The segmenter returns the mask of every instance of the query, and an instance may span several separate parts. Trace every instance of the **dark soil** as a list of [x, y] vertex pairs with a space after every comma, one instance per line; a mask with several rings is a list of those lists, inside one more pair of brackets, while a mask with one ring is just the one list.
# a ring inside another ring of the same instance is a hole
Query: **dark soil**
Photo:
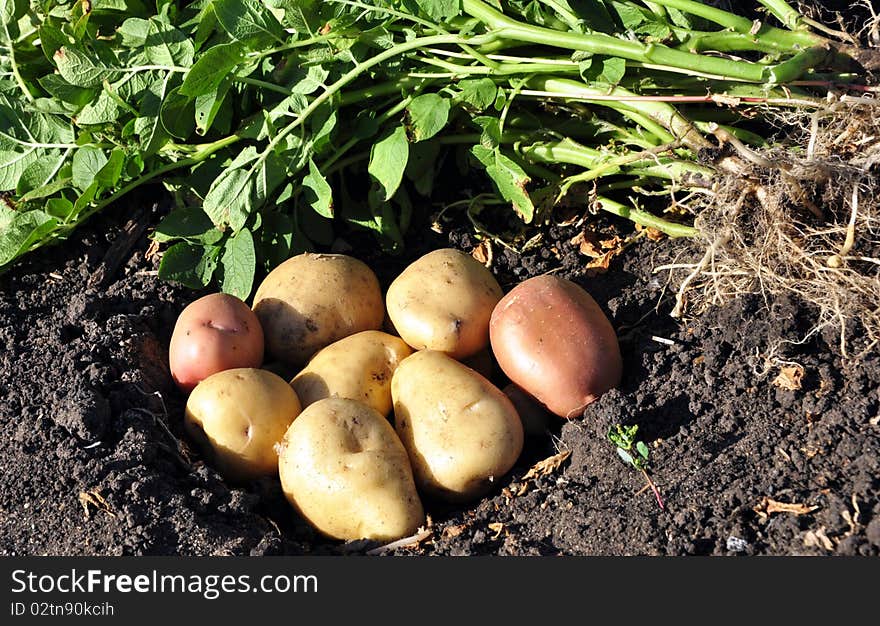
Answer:
[[[536, 252], [521, 256], [496, 250], [494, 268], [506, 287], [526, 277], [554, 269], [587, 287], [609, 314], [619, 334], [625, 362], [624, 383], [588, 408], [583, 418], [565, 422], [554, 420], [546, 434], [530, 438], [519, 463], [489, 497], [461, 508], [426, 503], [433, 520], [432, 537], [397, 553], [539, 555], [578, 554], [880, 554], [880, 364], [876, 350], [856, 364], [836, 355], [837, 336], [814, 335], [802, 344], [781, 342], [802, 337], [811, 327], [812, 311], [804, 303], [743, 298], [683, 324], [668, 317], [672, 299], [661, 275], [651, 269], [688, 253], [685, 242], [643, 240], [615, 259], [607, 273], [583, 276], [584, 259], [572, 245], [575, 227], [554, 227]], [[227, 485], [188, 443], [182, 429], [183, 401], [167, 371], [167, 346], [176, 316], [195, 294], [156, 279], [157, 258], [147, 258], [148, 233], [133, 232], [131, 246], [114, 246], [131, 211], [121, 207], [94, 221], [64, 245], [40, 251], [0, 278], [0, 459], [0, 555], [123, 554], [239, 555], [359, 553], [372, 546], [339, 544], [321, 539], [291, 512], [275, 479], [236, 488]], [[666, 502], [662, 511], [636, 471], [622, 464], [606, 437], [610, 424], [638, 424], [651, 450], [652, 474]], [[352, 254], [374, 263], [385, 281], [408, 260], [382, 260], [366, 240], [354, 242]], [[446, 235], [412, 244], [410, 255], [450, 243], [469, 251], [475, 242], [454, 228]], [[572, 455], [547, 476], [523, 480], [532, 463], [566, 450]], [[782, 367], [797, 363], [805, 373], [799, 390], [787, 391], [774, 382]], [[155, 226], [163, 210], [154, 207], [143, 219]], [[123, 260], [118, 270], [101, 265], [116, 256]]]

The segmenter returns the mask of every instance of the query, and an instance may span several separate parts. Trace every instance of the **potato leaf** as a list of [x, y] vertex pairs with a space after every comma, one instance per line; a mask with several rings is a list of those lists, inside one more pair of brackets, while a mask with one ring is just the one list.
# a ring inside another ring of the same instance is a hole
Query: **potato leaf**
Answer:
[[179, 242], [170, 247], [163, 255], [159, 267], [158, 274], [161, 279], [177, 282], [194, 289], [200, 289], [206, 287], [211, 281], [217, 266], [220, 249], [214, 246], [205, 246], [197, 245], [187, 242]]
[[96, 177], [101, 170], [108, 161], [108, 157], [100, 148], [85, 146], [76, 150], [73, 156], [72, 163], [72, 182], [74, 186], [81, 190], [85, 190], [95, 182]]
[[152, 237], [159, 242], [166, 242], [181, 239], [204, 244], [213, 244], [219, 241], [221, 233], [215, 229], [214, 225], [206, 213], [200, 207], [182, 207], [171, 212], [158, 224]]
[[242, 229], [226, 242], [220, 261], [220, 270], [221, 274], [220, 285], [223, 292], [237, 297], [244, 300], [249, 296], [252, 289], [256, 268], [256, 255], [253, 237], [249, 229]]
[[309, 158], [309, 173], [303, 178], [304, 195], [304, 199], [315, 212], [326, 218], [333, 218], [334, 214], [332, 194], [331, 188], [324, 177], [318, 169], [313, 160]]
[[56, 65], [61, 76], [72, 85], [86, 88], [99, 86], [104, 79], [113, 77], [116, 72], [91, 53], [72, 45], [65, 45], [58, 49], [53, 56]]
[[385, 135], [374, 144], [371, 150], [368, 172], [379, 184], [384, 195], [384, 200], [390, 199], [395, 193], [401, 182], [408, 158], [409, 150], [409, 145], [406, 135], [406, 129], [402, 126], [397, 126]]
[[524, 222], [528, 224], [533, 220], [535, 208], [525, 186], [531, 180], [517, 163], [502, 153], [498, 147], [491, 149], [478, 145], [472, 148], [472, 153], [485, 167], [488, 174], [504, 199], [511, 203], [515, 211]]
[[450, 100], [435, 93], [428, 93], [417, 96], [412, 100], [407, 108], [407, 119], [410, 136], [415, 143], [433, 137], [444, 128], [448, 120], [451, 104]]
[[458, 15], [461, 9], [461, 0], [415, 0], [419, 7], [430, 17], [439, 21], [444, 21], [452, 18]]
[[213, 9], [217, 19], [223, 29], [235, 40], [244, 42], [254, 48], [273, 43], [284, 43], [284, 30], [279, 22], [263, 3], [256, 0], [214, 0]]
[[204, 52], [186, 74], [183, 83], [177, 91], [182, 96], [194, 97], [215, 91], [223, 80], [243, 58], [244, 50], [241, 44], [237, 42], [215, 45]]
[[52, 232], [58, 223], [57, 219], [39, 210], [34, 210], [23, 212], [15, 211], [7, 207], [0, 200], [0, 268], [10, 262], [25, 251], [33, 244]]
[[460, 91], [456, 98], [466, 103], [478, 111], [483, 111], [492, 105], [496, 98], [497, 94], [497, 88], [494, 82], [488, 78], [481, 78], [479, 79], [469, 79], [461, 81], [458, 85]]

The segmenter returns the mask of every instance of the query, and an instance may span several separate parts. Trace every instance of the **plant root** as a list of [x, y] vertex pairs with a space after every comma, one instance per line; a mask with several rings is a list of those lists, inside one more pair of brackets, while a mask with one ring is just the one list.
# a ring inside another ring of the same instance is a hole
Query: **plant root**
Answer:
[[[737, 144], [720, 132], [715, 135], [728, 148], [727, 167], [719, 161], [713, 196], [706, 196], [694, 222], [700, 231], [697, 241], [704, 254], [697, 264], [669, 269], [679, 287], [672, 315], [680, 318], [686, 311], [695, 314], [744, 294], [760, 294], [768, 305], [773, 296], [792, 295], [815, 312], [812, 333], [836, 327], [836, 344], [844, 357], [857, 342], [860, 355], [880, 342], [880, 137], [880, 121], [871, 108], [831, 98], [826, 108], [816, 112], [789, 111], [774, 113], [777, 126], [786, 133], [785, 144], [757, 151]], [[728, 166], [733, 158], [737, 167]]]

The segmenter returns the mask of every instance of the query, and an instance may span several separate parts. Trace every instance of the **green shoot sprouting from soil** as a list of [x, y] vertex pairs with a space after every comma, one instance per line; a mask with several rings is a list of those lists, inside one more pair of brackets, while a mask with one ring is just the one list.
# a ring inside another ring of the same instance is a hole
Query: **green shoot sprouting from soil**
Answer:
[[625, 426], [617, 424], [609, 428], [608, 438], [616, 447], [617, 453], [624, 462], [641, 472], [648, 486], [652, 491], [661, 510], [665, 510], [665, 505], [657, 487], [648, 473], [649, 449], [643, 441], [636, 439], [639, 425]]

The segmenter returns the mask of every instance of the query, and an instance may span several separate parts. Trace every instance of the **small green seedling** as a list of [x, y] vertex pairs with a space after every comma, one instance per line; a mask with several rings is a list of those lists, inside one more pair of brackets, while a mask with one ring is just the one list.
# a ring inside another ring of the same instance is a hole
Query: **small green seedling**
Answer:
[[661, 510], [665, 510], [664, 503], [658, 489], [648, 473], [649, 449], [644, 442], [636, 439], [639, 425], [625, 426], [617, 424], [609, 428], [608, 438], [616, 447], [617, 453], [624, 462], [642, 473], [649, 487], [653, 492]]

